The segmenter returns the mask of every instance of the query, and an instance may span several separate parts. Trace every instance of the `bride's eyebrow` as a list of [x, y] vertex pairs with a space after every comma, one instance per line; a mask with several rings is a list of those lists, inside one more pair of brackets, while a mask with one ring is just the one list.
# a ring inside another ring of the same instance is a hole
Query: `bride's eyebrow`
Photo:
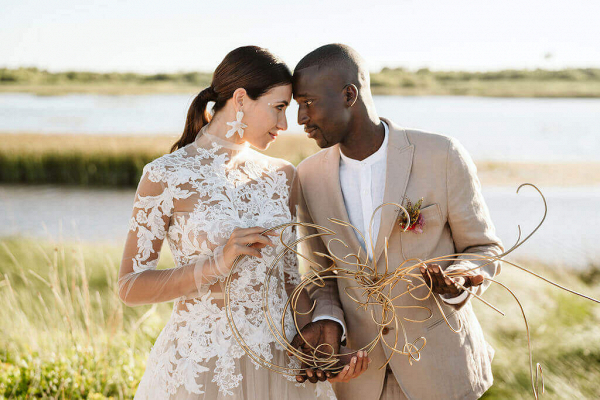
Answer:
[[289, 102], [285, 100], [281, 100], [274, 103], [277, 104], [282, 103], [286, 106], [289, 106]]

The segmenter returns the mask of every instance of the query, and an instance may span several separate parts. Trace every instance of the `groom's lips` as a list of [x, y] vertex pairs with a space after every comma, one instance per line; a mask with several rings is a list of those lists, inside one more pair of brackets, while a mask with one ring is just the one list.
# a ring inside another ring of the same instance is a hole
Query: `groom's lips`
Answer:
[[317, 130], [317, 128], [308, 128], [304, 127], [306, 128], [304, 129], [307, 134], [308, 137], [310, 138], [314, 138], [315, 134]]

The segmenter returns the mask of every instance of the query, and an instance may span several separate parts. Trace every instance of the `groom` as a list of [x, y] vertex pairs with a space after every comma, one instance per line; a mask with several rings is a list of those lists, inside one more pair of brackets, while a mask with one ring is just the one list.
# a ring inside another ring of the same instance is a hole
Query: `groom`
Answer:
[[[389, 240], [388, 265], [390, 272], [407, 259], [418, 257], [423, 260], [455, 253], [495, 256], [503, 251], [482, 196], [475, 166], [466, 151], [458, 141], [449, 137], [401, 127], [377, 114], [370, 90], [369, 75], [363, 59], [349, 46], [333, 44], [318, 48], [304, 57], [294, 70], [294, 98], [299, 103], [298, 121], [323, 150], [298, 165], [300, 187], [299, 221], [330, 227], [349, 247], [337, 246], [336, 255], [341, 257], [363, 246], [381, 274], [386, 270], [385, 237]], [[360, 351], [344, 370], [335, 376], [328, 372], [306, 369], [306, 375], [297, 376], [298, 382], [330, 379], [339, 399], [478, 399], [492, 384], [491, 363], [494, 351], [485, 340], [479, 323], [472, 309], [470, 293], [460, 288], [464, 286], [480, 296], [490, 283], [484, 278], [493, 278], [499, 271], [499, 262], [490, 263], [473, 271], [467, 271], [484, 263], [467, 254], [452, 262], [443, 261], [420, 268], [420, 272], [439, 300], [450, 325], [463, 327], [457, 334], [448, 327], [432, 297], [421, 302], [406, 294], [394, 300], [397, 317], [404, 325], [409, 343], [422, 336], [427, 340], [419, 361], [410, 363], [407, 355], [394, 354], [387, 368], [380, 368], [391, 355], [390, 349], [380, 343], [367, 356]], [[343, 339], [351, 349], [362, 349], [377, 336], [379, 329], [369, 310], [359, 309], [348, 294], [365, 300], [355, 283], [346, 279], [326, 279], [324, 286], [313, 285], [309, 290], [315, 305], [312, 321], [301, 330], [310, 345], [328, 344], [337, 352]], [[385, 202], [415, 203], [424, 197], [420, 212], [424, 219], [421, 234], [414, 230], [404, 232], [399, 223], [400, 212], [395, 206], [387, 206], [377, 213], [373, 226], [374, 250], [351, 230], [330, 222], [327, 218], [335, 218], [349, 222], [367, 234], [372, 213], [376, 207]], [[313, 252], [327, 254], [326, 237], [303, 242], [301, 251], [325, 268], [330, 260]], [[383, 339], [393, 345], [397, 333], [391, 325], [383, 329]], [[309, 346], [297, 334], [292, 343], [306, 352]], [[406, 291], [406, 283], [400, 283], [392, 290], [393, 297]], [[410, 322], [427, 318], [428, 312], [413, 306], [428, 307], [434, 314], [425, 322]], [[423, 286], [414, 297], [425, 297], [428, 289]], [[460, 277], [447, 277], [450, 271], [464, 271]], [[403, 334], [399, 332], [399, 350], [404, 344]]]

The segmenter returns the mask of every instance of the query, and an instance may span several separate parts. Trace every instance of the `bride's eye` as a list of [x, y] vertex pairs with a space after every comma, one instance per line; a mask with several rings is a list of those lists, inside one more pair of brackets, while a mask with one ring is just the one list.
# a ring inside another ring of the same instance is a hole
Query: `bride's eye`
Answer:
[[281, 104], [282, 105], [278, 105], [276, 108], [281, 111], [282, 110], [285, 108], [285, 105]]

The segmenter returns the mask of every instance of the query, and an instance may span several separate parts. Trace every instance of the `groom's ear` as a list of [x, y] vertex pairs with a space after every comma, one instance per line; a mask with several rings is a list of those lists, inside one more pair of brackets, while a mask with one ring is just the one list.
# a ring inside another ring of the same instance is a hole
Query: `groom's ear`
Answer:
[[344, 98], [345, 102], [348, 107], [352, 107], [354, 105], [358, 98], [358, 91], [357, 87], [353, 84], [347, 84], [344, 88]]

